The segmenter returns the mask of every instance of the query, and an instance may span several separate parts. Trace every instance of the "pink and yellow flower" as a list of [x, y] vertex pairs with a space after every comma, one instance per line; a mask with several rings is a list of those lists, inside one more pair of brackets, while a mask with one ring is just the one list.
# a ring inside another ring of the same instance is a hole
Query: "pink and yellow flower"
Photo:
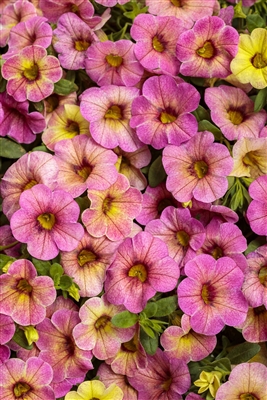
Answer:
[[267, 176], [265, 175], [259, 177], [249, 185], [249, 193], [253, 201], [249, 204], [247, 211], [247, 217], [252, 230], [259, 235], [267, 235]]
[[242, 330], [242, 334], [244, 338], [247, 342], [253, 343], [266, 342], [267, 340], [267, 308], [263, 305], [253, 308], [249, 308], [247, 314], [245, 321], [241, 324], [236, 327]]
[[0, 314], [0, 345], [4, 344], [10, 341], [12, 338], [15, 332], [15, 330], [16, 328], [12, 318], [8, 315], [2, 314]]
[[115, 400], [122, 400], [124, 397], [122, 390], [116, 385], [114, 383], [107, 387], [101, 382], [97, 380], [91, 381], [86, 381], [80, 384], [78, 388], [77, 392], [71, 391], [65, 396], [65, 400], [90, 400], [95, 399], [102, 400], [106, 400], [110, 399]]
[[[48, 18], [49, 22], [56, 23], [60, 17], [66, 13], [72, 12], [87, 21], [89, 21], [92, 19], [94, 12], [94, 8], [92, 4], [86, 0], [68, 0], [68, 3], [64, 0], [39, 0], [39, 6], [42, 11], [43, 15]], [[99, 17], [100, 21], [102, 19]]]
[[2, 68], [2, 76], [8, 81], [7, 86], [7, 91], [9, 95], [13, 96], [15, 100], [21, 102], [27, 99], [34, 102], [38, 102], [49, 96], [54, 91], [54, 83], [59, 81], [62, 76], [62, 70], [58, 60], [56, 57], [47, 55], [46, 50], [40, 46], [34, 45], [32, 46], [28, 46], [21, 50], [19, 54], [13, 56], [6, 60]]

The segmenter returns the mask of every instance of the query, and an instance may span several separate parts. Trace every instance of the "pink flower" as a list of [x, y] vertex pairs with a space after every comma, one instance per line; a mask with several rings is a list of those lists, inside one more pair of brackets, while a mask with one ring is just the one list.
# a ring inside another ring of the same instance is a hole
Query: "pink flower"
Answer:
[[55, 258], [58, 254], [60, 250], [67, 251], [72, 251], [76, 247], [84, 232], [83, 228], [77, 221], [80, 211], [78, 204], [73, 199], [71, 195], [61, 190], [55, 190], [53, 193], [47, 186], [38, 184], [21, 194], [19, 202], [21, 209], [15, 212], [12, 217], [10, 222], [13, 235], [18, 240], [28, 245], [28, 250], [31, 255], [42, 260], [49, 260]]
[[2, 314], [0, 314], [0, 345], [4, 344], [10, 341], [12, 338], [15, 332], [15, 330], [16, 328], [12, 318], [8, 315]]
[[252, 202], [249, 205], [247, 212], [247, 217], [250, 224], [252, 230], [259, 235], [267, 235], [267, 174], [259, 177], [249, 185], [249, 193], [252, 198]]
[[11, 230], [10, 225], [4, 225], [0, 227], [0, 246], [12, 246], [9, 248], [7, 248], [2, 252], [10, 257], [19, 258], [21, 254], [20, 250], [21, 248], [21, 244], [19, 243], [15, 244], [16, 242]]
[[178, 286], [178, 303], [183, 312], [191, 316], [191, 325], [193, 330], [198, 333], [206, 335], [214, 335], [220, 332], [225, 324], [231, 326], [236, 326], [244, 322], [248, 309], [248, 305], [241, 291], [244, 277], [243, 273], [231, 258], [227, 257], [222, 257], [216, 261], [209, 255], [199, 255], [185, 265], [185, 273], [188, 277], [181, 282]]
[[118, 249], [116, 256], [112, 264], [107, 270], [107, 277], [105, 283], [105, 290], [107, 298], [110, 302], [117, 305], [122, 304], [130, 311], [134, 313], [139, 313], [144, 309], [148, 300], [154, 296], [157, 291], [162, 292], [167, 292], [173, 290], [177, 284], [180, 273], [179, 267], [168, 254], [168, 250], [166, 244], [159, 239], [154, 237], [149, 232], [140, 232], [132, 238], [125, 239]]
[[2, 75], [8, 81], [7, 86], [7, 91], [9, 95], [13, 96], [15, 100], [21, 102], [27, 99], [34, 102], [40, 101], [52, 94], [54, 87], [54, 83], [59, 81], [62, 76], [62, 71], [58, 59], [53, 56], [48, 56], [46, 50], [40, 46], [32, 45], [34, 46], [28, 46], [21, 50], [19, 54], [13, 56], [6, 60], [2, 68]]
[[97, 374], [99, 377], [100, 381], [104, 383], [107, 386], [114, 383], [122, 389], [124, 395], [123, 400], [137, 400], [138, 396], [137, 391], [129, 384], [128, 379], [126, 379], [125, 375], [119, 374], [114, 373], [111, 368], [111, 367], [104, 363], [102, 363], [99, 368], [97, 372]]
[[227, 222], [236, 223], [239, 218], [237, 213], [228, 207], [220, 205], [209, 203], [204, 203], [201, 201], [194, 199], [192, 201], [192, 205], [190, 205], [190, 212], [193, 217], [197, 219], [205, 226], [214, 218], [219, 221], [223, 223], [223, 222]]
[[220, 198], [226, 193], [228, 186], [227, 175], [229, 175], [233, 166], [233, 161], [227, 148], [223, 145], [218, 143], [214, 143], [214, 137], [212, 133], [206, 131], [198, 133], [186, 143], [179, 147], [175, 146], [167, 146], [163, 151], [163, 165], [168, 176], [167, 177], [166, 187], [179, 202], [186, 202], [190, 200], [194, 197], [197, 200], [208, 203]]
[[81, 19], [81, 15], [84, 20], [91, 20], [93, 16], [94, 12], [94, 8], [92, 4], [86, 0], [68, 0], [68, 2], [65, 0], [39, 0], [39, 6], [42, 11], [44, 16], [48, 18], [49, 22], [57, 23], [59, 17], [67, 13], [71, 12], [77, 14]]
[[236, 326], [237, 328], [242, 329], [242, 334], [244, 338], [247, 342], [253, 343], [266, 342], [267, 340], [267, 311], [266, 306], [262, 305], [254, 308], [249, 308], [247, 314], [245, 321], [241, 324]]

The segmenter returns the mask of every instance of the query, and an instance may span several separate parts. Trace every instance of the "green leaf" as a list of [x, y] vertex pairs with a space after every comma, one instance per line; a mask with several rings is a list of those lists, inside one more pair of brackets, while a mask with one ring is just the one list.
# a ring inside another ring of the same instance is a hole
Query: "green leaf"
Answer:
[[19, 144], [14, 142], [11, 140], [4, 138], [0, 138], [0, 157], [3, 157], [13, 159], [17, 159], [26, 154], [26, 150]]
[[153, 355], [156, 353], [158, 346], [158, 335], [157, 335], [153, 338], [149, 337], [143, 330], [141, 327], [140, 334], [140, 340], [147, 354], [152, 355]]
[[234, 8], [234, 18], [241, 18], [245, 19], [246, 18], [246, 14], [243, 12], [242, 5], [242, 1], [240, 1]]
[[205, 108], [200, 105], [199, 105], [197, 109], [191, 113], [197, 118], [198, 123], [199, 122], [203, 120], [209, 120], [210, 118], [209, 112]]
[[161, 299], [156, 302], [157, 307], [157, 311], [155, 315], [157, 317], [163, 317], [169, 315], [176, 310], [178, 306], [178, 302], [177, 297], [175, 294], [174, 296], [172, 296], [164, 298]]
[[254, 112], [257, 112], [261, 110], [267, 103], [267, 86], [266, 88], [259, 90], [259, 91], [255, 99], [254, 108]]
[[154, 330], [148, 325], [152, 325], [148, 319], [146, 323], [146, 321], [140, 321], [140, 324], [142, 328], [149, 337], [153, 338], [155, 337], [155, 333]]
[[54, 84], [54, 93], [58, 94], [59, 95], [65, 96], [69, 94], [78, 90], [78, 86], [75, 83], [65, 79], [61, 79], [60, 81]]
[[249, 32], [252, 32], [254, 29], [259, 28], [265, 28], [266, 26], [266, 24], [264, 20], [260, 15], [256, 14], [250, 14], [252, 15], [248, 15], [246, 19], [246, 25]]
[[52, 154], [50, 150], [44, 145], [39, 145], [41, 146], [37, 146], [32, 149], [32, 151], [41, 151]]
[[245, 342], [236, 346], [227, 354], [227, 358], [230, 360], [231, 364], [235, 365], [249, 361], [252, 358], [259, 352], [261, 348], [259, 344], [253, 343]]
[[49, 275], [53, 278], [57, 275], [62, 276], [64, 272], [64, 271], [61, 265], [57, 263], [53, 263], [50, 268], [49, 273]]
[[1, 269], [7, 264], [11, 262], [13, 262], [17, 259], [12, 257], [11, 257], [4, 254], [0, 254], [0, 269]]
[[38, 101], [40, 102], [32, 102], [32, 103], [34, 107], [38, 112], [42, 112], [44, 109], [44, 102], [42, 101]]
[[145, 309], [141, 312], [145, 314], [147, 318], [149, 318], [156, 315], [157, 307], [156, 303], [154, 302], [151, 302], [147, 303], [147, 304], [145, 308]]
[[19, 328], [18, 327], [12, 339], [20, 346], [25, 349], [30, 350], [33, 348], [33, 344], [29, 345], [24, 333], [24, 331]]
[[38, 259], [32, 258], [32, 262], [34, 265], [37, 271], [38, 275], [44, 276], [49, 275], [50, 267], [51, 267], [51, 263], [48, 261], [42, 261]]
[[161, 182], [163, 182], [167, 175], [162, 164], [162, 156], [159, 156], [151, 165], [149, 169], [148, 176], [149, 187], [154, 187], [158, 186]]
[[220, 140], [222, 138], [222, 134], [219, 128], [214, 125], [210, 122], [206, 120], [203, 120], [199, 122], [198, 127], [198, 131], [202, 132], [203, 131], [208, 131], [213, 133], [216, 140]]
[[124, 312], [119, 313], [112, 317], [111, 322], [117, 327], [122, 328], [126, 328], [130, 327], [134, 325], [138, 322], [139, 318], [139, 316], [128, 311], [122, 311]]
[[266, 240], [265, 237], [258, 237], [258, 238], [250, 242], [245, 252], [245, 255], [247, 255], [252, 252], [256, 250], [259, 247], [266, 244]]
[[73, 282], [72, 278], [66, 275], [64, 275], [60, 277], [60, 283], [59, 285], [62, 290], [66, 290], [70, 288], [71, 287]]

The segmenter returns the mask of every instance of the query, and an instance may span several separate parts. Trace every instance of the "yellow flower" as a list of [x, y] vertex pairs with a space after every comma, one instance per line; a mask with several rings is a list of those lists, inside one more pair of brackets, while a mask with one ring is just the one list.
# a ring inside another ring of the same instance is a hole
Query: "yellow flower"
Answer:
[[211, 395], [215, 398], [216, 393], [220, 385], [220, 379], [223, 375], [218, 371], [214, 371], [210, 372], [202, 371], [199, 377], [199, 379], [194, 382], [194, 385], [199, 387], [200, 388], [198, 391], [199, 394], [204, 392], [209, 389]]
[[254, 88], [261, 89], [267, 87], [267, 30], [263, 28], [257, 28], [252, 31], [251, 35], [245, 34], [240, 34], [239, 47], [236, 57], [232, 61], [230, 65], [231, 70], [233, 73], [241, 83], [250, 83]]
[[39, 335], [36, 329], [31, 325], [27, 326], [26, 325], [23, 329], [25, 334], [25, 336], [29, 345], [30, 345], [34, 342], [37, 342], [39, 338]]
[[86, 381], [80, 384], [78, 388], [77, 392], [72, 391], [65, 395], [65, 400], [90, 400], [94, 399], [103, 400], [123, 400], [123, 392], [119, 387], [112, 383], [107, 389], [103, 383], [97, 380], [92, 381]]

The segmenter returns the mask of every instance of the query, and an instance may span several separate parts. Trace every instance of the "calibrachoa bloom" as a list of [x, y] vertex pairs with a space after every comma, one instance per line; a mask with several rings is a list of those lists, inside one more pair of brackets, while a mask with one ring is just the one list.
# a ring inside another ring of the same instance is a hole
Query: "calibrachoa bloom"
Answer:
[[20, 252], [21, 244], [19, 243], [16, 244], [16, 241], [13, 235], [11, 230], [10, 225], [4, 225], [0, 227], [0, 246], [7, 246], [7, 248], [2, 252], [5, 254], [9, 255], [10, 257], [19, 258], [21, 254]]
[[8, 315], [2, 314], [0, 314], [0, 345], [4, 344], [10, 341], [12, 338], [15, 332], [15, 325], [12, 318]]
[[65, 251], [72, 251], [78, 244], [84, 233], [84, 230], [81, 224], [77, 223], [80, 211], [78, 204], [73, 199], [71, 195], [64, 191], [60, 190], [52, 191], [44, 185], [39, 184], [23, 192], [20, 197], [19, 203], [21, 208], [13, 214], [10, 222], [12, 231], [15, 238], [23, 243], [27, 243], [28, 250], [31, 255], [42, 260], [50, 260], [57, 256], [60, 250]]
[[113, 316], [125, 310], [125, 307], [121, 306], [117, 306], [108, 302], [104, 294], [101, 298], [97, 297], [93, 297], [86, 301], [80, 309], [79, 314], [81, 321], [73, 330], [73, 335], [77, 346], [83, 350], [92, 350], [94, 356], [101, 360], [103, 360], [115, 356], [120, 349], [121, 343], [129, 341], [134, 335], [135, 331], [135, 327], [127, 328], [118, 328], [112, 324], [111, 319]]
[[36, 357], [31, 357], [25, 362], [17, 358], [10, 359], [0, 366], [0, 395], [2, 399], [11, 400], [26, 399], [55, 400], [55, 396], [50, 384], [53, 378], [53, 374], [51, 366], [42, 360]]
[[267, 40], [267, 31], [263, 28], [257, 28], [252, 31], [250, 35], [246, 34], [240, 34], [238, 53], [231, 63], [231, 69], [237, 78], [242, 83], [251, 83], [252, 86], [258, 89], [266, 88], [267, 84], [267, 48], [266, 44]]
[[216, 400], [236, 400], [241, 399], [262, 400], [266, 400], [267, 396], [267, 367], [260, 363], [252, 362], [254, 363], [243, 363], [236, 366], [234, 368], [230, 374], [228, 381], [221, 385], [217, 392], [216, 396]]
[[107, 270], [107, 277], [105, 283], [105, 290], [108, 300], [114, 304], [123, 304], [130, 311], [134, 313], [140, 312], [145, 308], [147, 301], [155, 295], [157, 291], [162, 292], [167, 292], [175, 288], [180, 275], [180, 271], [177, 264], [168, 254], [167, 246], [164, 242], [147, 232], [141, 232], [132, 238], [125, 239], [118, 249], [116, 256], [112, 264]]
[[44, 320], [45, 316], [45, 307], [53, 303], [56, 297], [56, 290], [52, 278], [45, 276], [38, 276], [34, 265], [28, 260], [22, 259], [24, 260], [16, 260], [9, 268], [7, 273], [0, 276], [0, 312], [10, 316], [17, 323], [24, 326], [37, 324]]
[[220, 332], [225, 324], [232, 326], [237, 326], [244, 322], [248, 309], [248, 305], [241, 291], [241, 287], [243, 283], [244, 276], [242, 271], [230, 257], [222, 257], [216, 261], [211, 255], [199, 255], [185, 265], [185, 274], [188, 276], [178, 286], [178, 303], [183, 312], [191, 316], [190, 322], [193, 330], [198, 333], [206, 335], [214, 335]]
[[106, 190], [88, 190], [88, 197], [91, 202], [90, 209], [85, 210], [82, 215], [82, 220], [89, 234], [95, 237], [101, 237], [105, 234], [110, 240], [114, 241], [123, 239], [129, 235], [131, 231], [133, 223], [133, 219], [140, 213], [142, 205], [142, 196], [139, 190], [135, 188], [131, 188], [128, 180], [123, 174], [118, 174], [117, 181]]
[[216, 218], [217, 221], [223, 222], [227, 222], [236, 223], [239, 218], [237, 213], [228, 207], [220, 205], [209, 203], [204, 203], [201, 201], [193, 199], [190, 205], [189, 204], [191, 216], [197, 219], [205, 226], [213, 219]]
[[209, 390], [209, 394], [214, 398], [218, 389], [220, 385], [220, 380], [222, 376], [222, 373], [218, 371], [213, 371], [209, 372], [203, 371], [200, 374], [199, 379], [194, 382], [195, 386], [199, 387], [198, 393], [203, 393]]
[[256, 113], [254, 111], [254, 103], [246, 94], [242, 89], [232, 87], [224, 85], [217, 87], [207, 88], [205, 91], [205, 101], [211, 111], [211, 118], [221, 130], [225, 137], [230, 141], [239, 139], [243, 137], [250, 137], [257, 138], [262, 128], [264, 127], [267, 117], [266, 111], [263, 109]]
[[242, 329], [242, 334], [244, 338], [247, 342], [253, 343], [266, 342], [267, 340], [267, 311], [266, 306], [262, 305], [254, 308], [249, 308], [247, 313], [247, 317], [243, 323], [237, 326], [237, 328]]
[[56, 57], [48, 55], [46, 49], [38, 45], [34, 45], [32, 46], [28, 46], [21, 50], [19, 54], [13, 56], [6, 60], [2, 68], [2, 75], [8, 81], [7, 86], [7, 91], [9, 95], [13, 96], [15, 100], [21, 102], [27, 99], [34, 102], [38, 102], [49, 96], [54, 91], [54, 83], [59, 81], [62, 76], [62, 70], [58, 60]]
[[114, 383], [110, 385], [107, 389], [104, 384], [97, 380], [93, 381], [86, 381], [79, 385], [77, 392], [71, 391], [65, 396], [65, 400], [90, 400], [94, 399], [103, 400], [123, 400], [124, 395], [121, 389]]
[[178, 145], [189, 140], [197, 131], [197, 123], [196, 119], [190, 112], [194, 110], [198, 107], [200, 96], [197, 90], [191, 85], [187, 83], [181, 83], [177, 84], [173, 78], [166, 75], [160, 75], [162, 76], [149, 78], [144, 84], [142, 90], [142, 95], [134, 99], [132, 106], [132, 117], [130, 123], [131, 127], [136, 128], [137, 135], [142, 142], [151, 145], [157, 149], [161, 149], [167, 144], [174, 144]]
[[[0, 345], [0, 365], [6, 362], [10, 357], [11, 352], [9, 347], [5, 345]], [[1, 393], [1, 387], [0, 389], [0, 395]]]
[[[94, 12], [94, 8], [92, 4], [86, 0], [70, 0], [67, 2], [64, 0], [39, 0], [39, 6], [42, 11], [44, 16], [48, 18], [49, 22], [57, 23], [59, 18], [66, 13], [71, 12], [77, 14], [81, 19], [81, 16], [84, 20], [89, 21], [92, 19]], [[97, 18], [101, 20], [100, 17], [95, 17]]]
[[233, 165], [233, 161], [227, 148], [223, 145], [218, 143], [214, 143], [214, 137], [211, 132], [206, 131], [199, 132], [185, 144], [181, 145], [180, 147], [168, 145], [163, 151], [163, 165], [168, 176], [167, 177], [166, 187], [179, 202], [186, 202], [190, 200], [194, 197], [197, 200], [208, 203], [220, 198], [226, 193], [228, 185], [227, 176], [231, 172]]
[[249, 204], [247, 211], [247, 217], [252, 230], [259, 235], [267, 235], [267, 174], [259, 177], [249, 185], [249, 193], [253, 201]]

